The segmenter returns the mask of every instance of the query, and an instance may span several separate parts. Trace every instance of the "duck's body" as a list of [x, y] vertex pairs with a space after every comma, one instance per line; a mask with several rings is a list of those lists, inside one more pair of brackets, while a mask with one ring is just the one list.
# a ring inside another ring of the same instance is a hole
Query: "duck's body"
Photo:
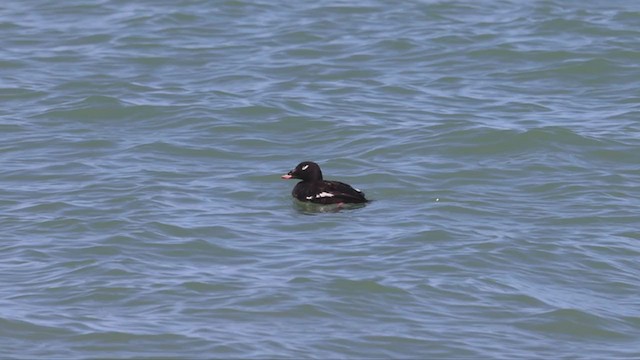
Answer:
[[297, 165], [295, 169], [282, 176], [283, 179], [289, 179], [296, 178], [302, 180], [294, 188], [291, 195], [299, 201], [321, 204], [362, 203], [369, 201], [365, 197], [363, 192], [347, 184], [337, 181], [333, 181], [323, 180], [322, 173], [317, 163], [306, 161]]

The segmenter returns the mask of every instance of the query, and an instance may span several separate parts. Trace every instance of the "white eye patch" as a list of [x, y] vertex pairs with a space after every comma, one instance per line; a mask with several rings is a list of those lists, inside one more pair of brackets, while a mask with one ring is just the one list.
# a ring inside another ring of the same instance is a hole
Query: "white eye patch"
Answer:
[[307, 169], [309, 166], [310, 165], [304, 165], [301, 170], [303, 170], [303, 171]]

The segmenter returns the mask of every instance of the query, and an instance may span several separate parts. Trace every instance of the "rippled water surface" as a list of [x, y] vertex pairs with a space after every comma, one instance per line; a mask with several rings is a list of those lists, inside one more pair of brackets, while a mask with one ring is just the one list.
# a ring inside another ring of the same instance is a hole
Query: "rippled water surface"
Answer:
[[[8, 1], [0, 5], [0, 255], [0, 346], [4, 358], [408, 358], [640, 358], [640, 3], [633, 1], [298, 1], [33, 1]], [[374, 201], [363, 207], [337, 210], [294, 204], [290, 195], [294, 183], [279, 178], [303, 159], [319, 162], [326, 178], [342, 180], [362, 189]]]

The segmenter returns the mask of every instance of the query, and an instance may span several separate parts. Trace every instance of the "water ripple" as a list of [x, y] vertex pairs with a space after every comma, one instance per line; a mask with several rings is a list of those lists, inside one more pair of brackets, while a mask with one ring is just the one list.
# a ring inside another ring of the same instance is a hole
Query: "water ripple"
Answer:
[[[638, 309], [638, 151], [638, 7], [634, 3], [438, 2], [282, 3], [259, 1], [121, 3], [105, 0], [90, 3], [11, 2], [4, 7], [1, 68], [9, 70], [0, 89], [0, 163], [0, 224], [3, 228], [0, 304], [0, 345], [9, 358], [192, 357], [202, 354], [228, 358], [413, 358], [514, 358], [637, 357]], [[320, 162], [325, 176], [361, 187], [373, 201], [363, 206], [338, 211], [301, 206], [290, 199], [292, 184], [278, 177], [303, 159]]]

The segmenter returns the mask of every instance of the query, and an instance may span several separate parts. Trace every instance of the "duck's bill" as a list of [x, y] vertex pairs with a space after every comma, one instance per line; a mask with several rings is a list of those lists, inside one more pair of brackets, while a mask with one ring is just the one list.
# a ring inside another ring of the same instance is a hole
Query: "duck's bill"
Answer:
[[292, 177], [292, 175], [290, 174], [285, 174], [280, 177], [283, 179], [291, 179]]

